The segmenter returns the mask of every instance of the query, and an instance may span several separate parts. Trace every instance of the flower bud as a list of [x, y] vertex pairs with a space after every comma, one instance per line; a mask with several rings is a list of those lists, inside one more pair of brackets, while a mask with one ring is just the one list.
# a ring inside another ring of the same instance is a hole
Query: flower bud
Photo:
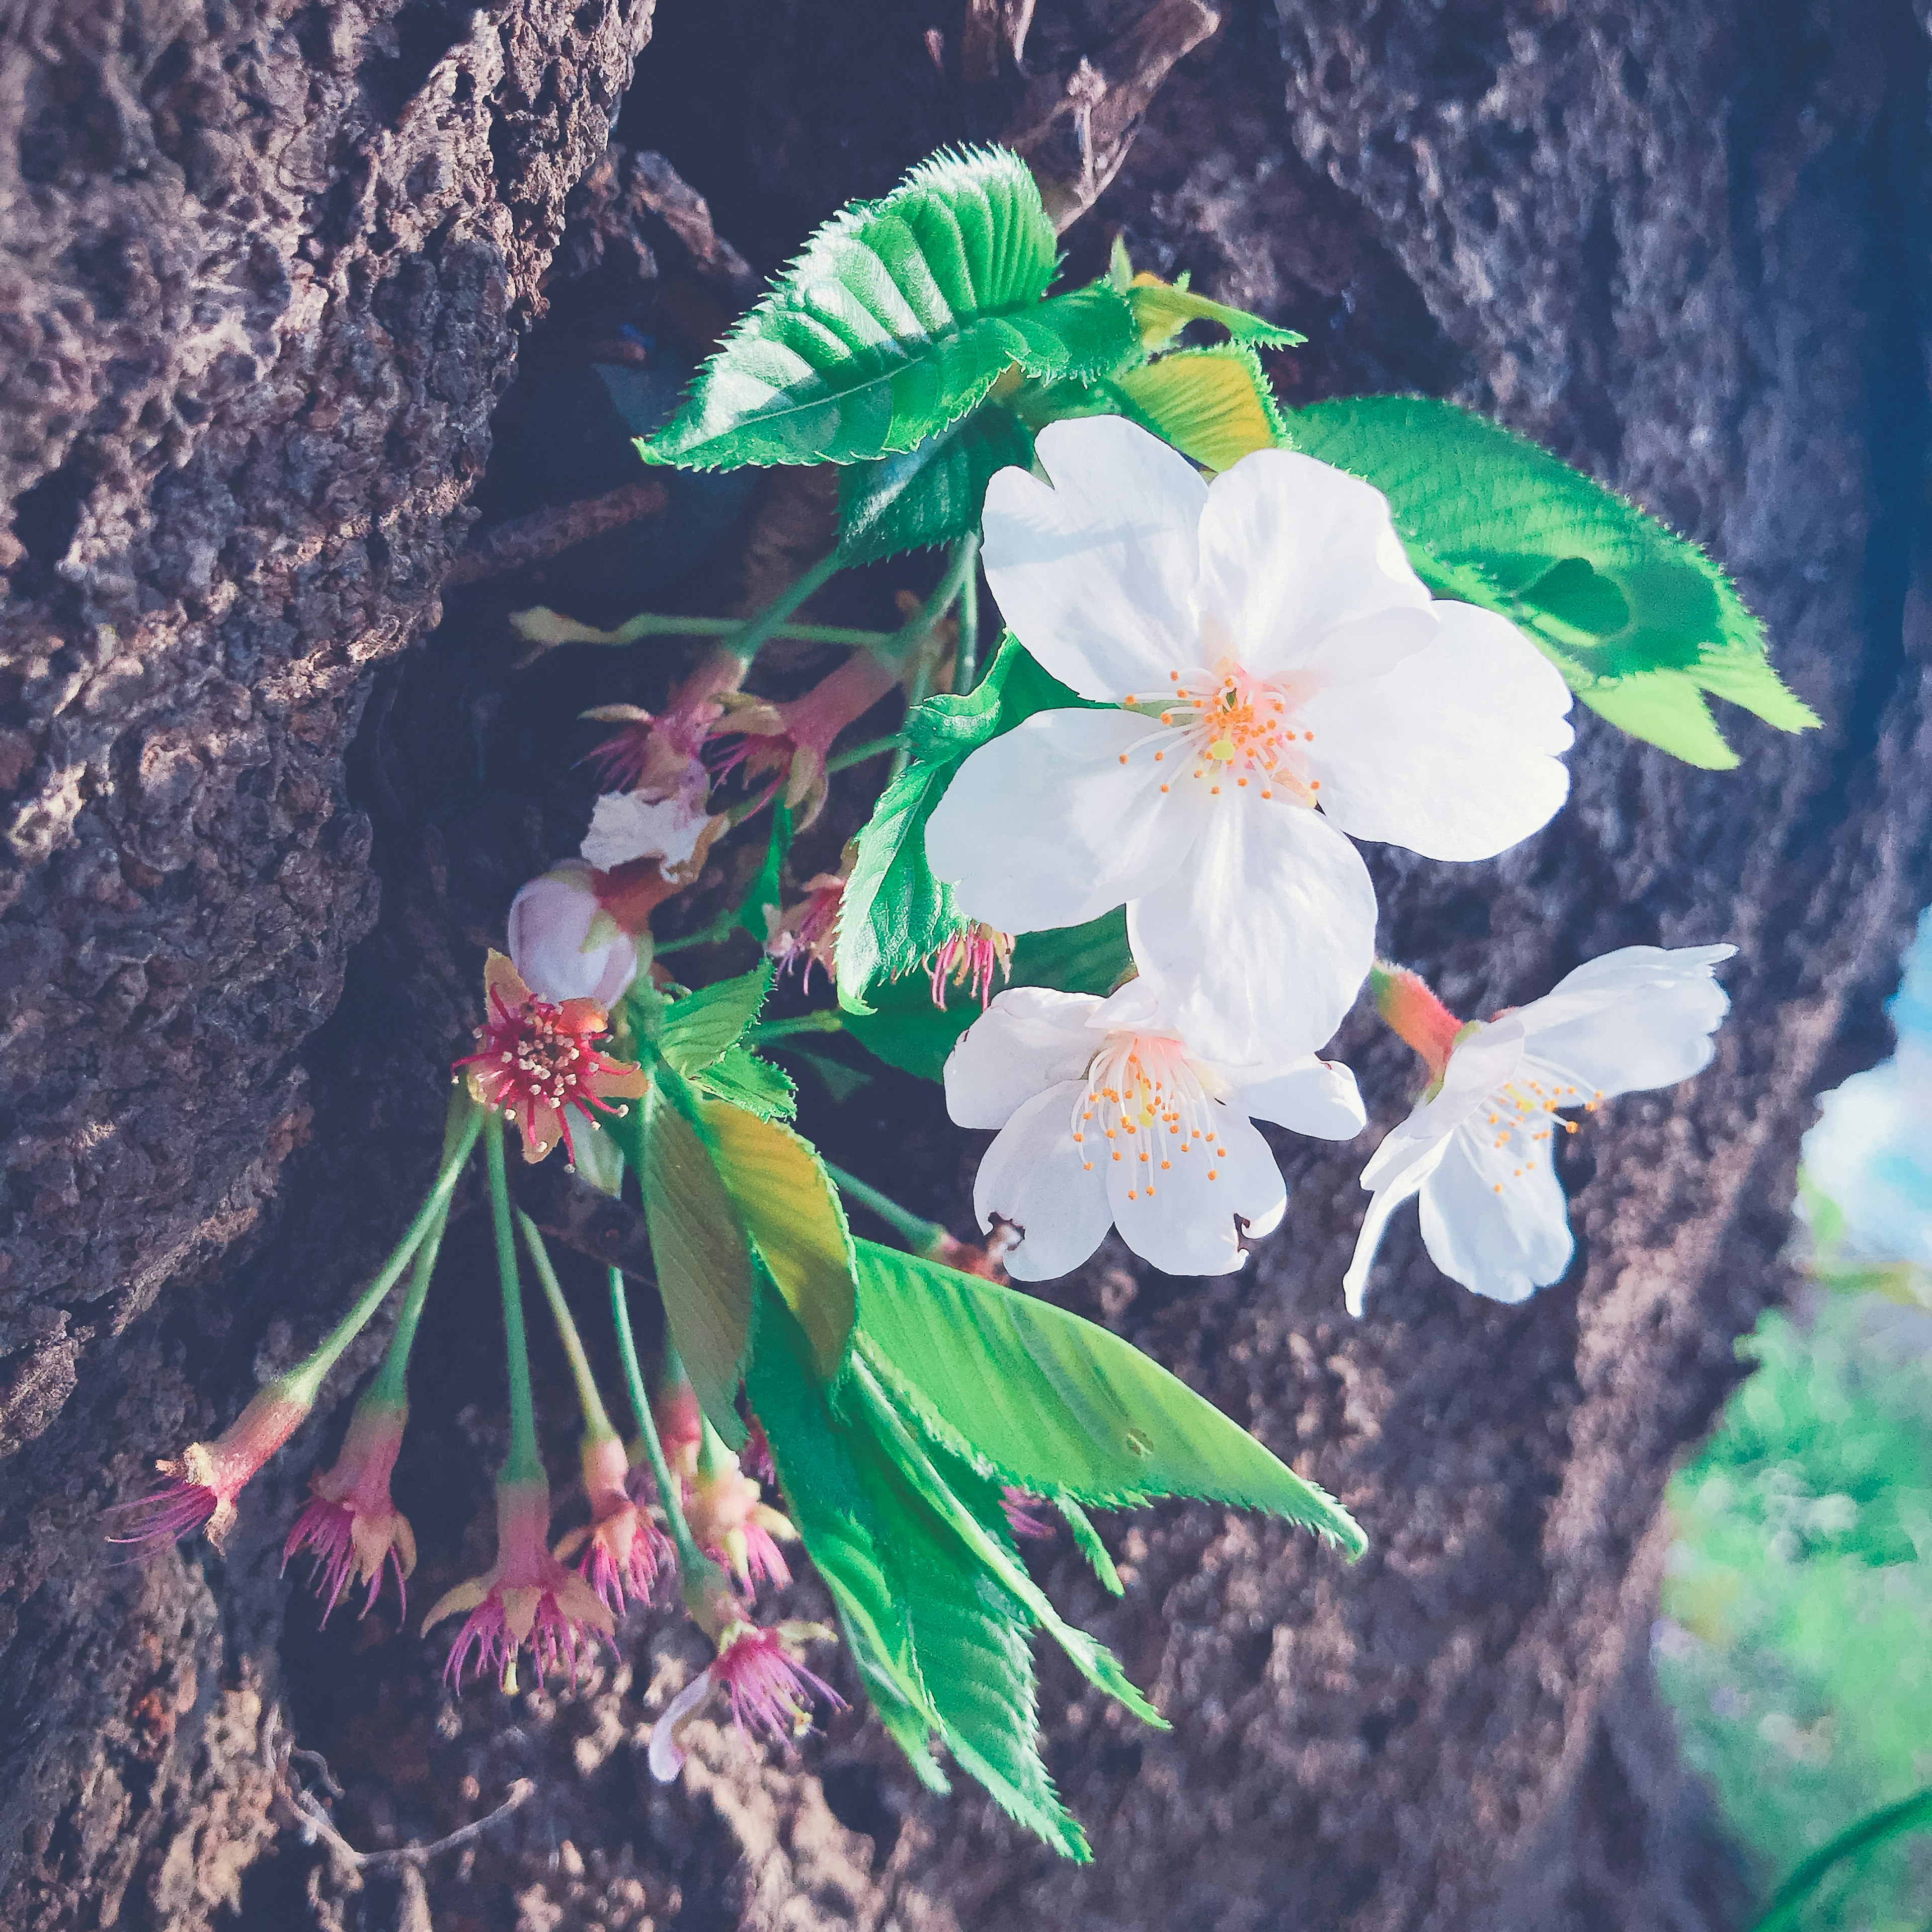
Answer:
[[573, 860], [526, 884], [514, 897], [508, 916], [508, 945], [517, 970], [536, 997], [557, 1004], [573, 998], [590, 998], [608, 1011], [613, 1008], [633, 980], [638, 967], [638, 944], [599, 904], [589, 865]]

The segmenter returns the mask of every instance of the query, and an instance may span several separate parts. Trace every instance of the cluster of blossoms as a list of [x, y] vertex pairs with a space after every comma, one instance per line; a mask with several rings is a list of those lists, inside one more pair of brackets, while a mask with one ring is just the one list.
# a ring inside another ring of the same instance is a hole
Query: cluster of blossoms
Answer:
[[1038, 712], [968, 757], [928, 824], [927, 856], [965, 913], [1010, 932], [1075, 925], [1124, 904], [1136, 976], [1108, 1000], [1018, 988], [1000, 993], [952, 1054], [945, 1084], [955, 1121], [998, 1133], [978, 1173], [975, 1209], [1024, 1231], [1006, 1264], [1026, 1280], [1060, 1275], [1090, 1255], [1111, 1225], [1143, 1258], [1172, 1272], [1210, 1274], [1244, 1264], [1236, 1228], [1264, 1234], [1282, 1218], [1283, 1184], [1254, 1120], [1340, 1140], [1364, 1125], [1348, 1070], [1316, 1058], [1373, 974], [1379, 1010], [1424, 1058], [1429, 1087], [1363, 1174], [1373, 1196], [1346, 1294], [1358, 1313], [1376, 1239], [1396, 1203], [1420, 1192], [1425, 1244], [1444, 1272], [1482, 1294], [1514, 1301], [1562, 1274], [1572, 1247], [1549, 1141], [1569, 1109], [1683, 1078], [1706, 1063], [1726, 1001], [1710, 975], [1730, 948], [1630, 948], [1580, 968], [1544, 1000], [1478, 1026], [1455, 1022], [1416, 979], [1376, 960], [1376, 897], [1354, 838], [1463, 862], [1494, 856], [1544, 826], [1567, 797], [1569, 690], [1545, 658], [1502, 616], [1431, 596], [1412, 570], [1379, 492], [1313, 458], [1274, 449], [1250, 454], [1209, 484], [1167, 444], [1121, 418], [1053, 424], [1037, 440], [1048, 483], [1016, 469], [996, 476], [986, 497], [984, 567], [1004, 615], [1030, 654], [1088, 705]]

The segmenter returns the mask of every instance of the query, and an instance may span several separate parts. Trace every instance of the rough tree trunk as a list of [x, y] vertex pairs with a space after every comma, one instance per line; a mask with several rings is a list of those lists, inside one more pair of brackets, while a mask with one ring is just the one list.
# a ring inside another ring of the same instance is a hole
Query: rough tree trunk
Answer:
[[[1503, 415], [1707, 540], [1770, 620], [1783, 665], [1826, 727], [1801, 741], [1725, 718], [1746, 762], [1699, 774], [1583, 718], [1572, 807], [1538, 840], [1489, 866], [1378, 861], [1386, 948], [1414, 961], [1465, 1011], [1541, 992], [1580, 957], [1620, 944], [1730, 938], [1736, 1004], [1714, 1066], [1682, 1095], [1623, 1102], [1569, 1149], [1580, 1260], [1520, 1310], [1462, 1295], [1432, 1274], [1411, 1229], [1393, 1237], [1366, 1320], [1351, 1323], [1338, 1288], [1360, 1201], [1360, 1150], [1285, 1146], [1288, 1229], [1245, 1276], [1181, 1282], [1136, 1270], [1110, 1246], [1064, 1298], [1111, 1322], [1320, 1480], [1373, 1540], [1354, 1568], [1246, 1519], [1164, 1508], [1109, 1530], [1130, 1593], [1100, 1600], [1070, 1558], [1048, 1582], [1177, 1720], [1156, 1735], [1048, 1663], [1048, 1756], [1100, 1864], [1060, 1866], [1002, 1824], [970, 1790], [920, 1795], [872, 1726], [838, 1719], [791, 1768], [700, 1742], [686, 1786], [650, 1788], [638, 1755], [656, 1659], [692, 1654], [673, 1619], [644, 1624], [582, 1697], [500, 1701], [437, 1690], [435, 1648], [286, 1613], [274, 1529], [326, 1429], [265, 1486], [223, 1563], [114, 1568], [94, 1512], [144, 1461], [214, 1424], [338, 1307], [432, 1157], [439, 1067], [462, 1036], [478, 949], [511, 890], [580, 826], [573, 713], [650, 664], [509, 668], [497, 604], [458, 603], [426, 652], [379, 663], [430, 622], [566, 196], [591, 166], [647, 8], [181, 8], [81, 1], [17, 26], [0, 53], [1, 385], [14, 548], [0, 661], [0, 780], [12, 785], [0, 997], [10, 1216], [0, 1279], [0, 1916], [10, 1927], [241, 1923], [421, 1927], [423, 1889], [357, 1878], [292, 1840], [265, 1860], [286, 1739], [315, 1746], [349, 1789], [339, 1816], [365, 1845], [431, 1838], [530, 1774], [539, 1789], [485, 1842], [430, 1864], [437, 1924], [1708, 1930], [1732, 1922], [1736, 1880], [1654, 1708], [1648, 1660], [1658, 1504], [1735, 1374], [1731, 1342], [1786, 1285], [1777, 1258], [1811, 1096], [1883, 1051], [1879, 1004], [1932, 868], [1925, 772], [1926, 23], [1903, 0], [1283, 0], [1226, 8], [1156, 98], [1137, 145], [1069, 238], [1076, 267], [1096, 268], [1113, 230], [1140, 260], [1305, 329], [1310, 344], [1276, 365], [1291, 400], [1377, 386], [1454, 392]], [[711, 199], [720, 231], [772, 266], [812, 222], [942, 141], [1034, 124], [1082, 54], [1111, 86], [1107, 50], [1142, 9], [1043, 5], [1026, 44], [1029, 90], [998, 33], [1028, 10], [946, 0], [718, 0], [660, 22], [620, 134], [662, 150]], [[482, 1550], [496, 1380], [464, 1279], [485, 1279], [475, 1229], [452, 1237], [452, 1287], [431, 1306], [404, 1499], [424, 1540], [426, 1602]], [[668, 284], [689, 316], [736, 282], [686, 208], [674, 221], [663, 176], [621, 155], [576, 202], [570, 286]], [[841, 1156], [962, 1226], [976, 1151], [933, 1121], [931, 1091], [884, 1079], [817, 1122]], [[715, 580], [676, 586], [679, 601], [742, 599], [823, 531], [822, 496], [768, 488]], [[1343, 1048], [1384, 1126], [1406, 1099], [1404, 1055], [1354, 1029]]]

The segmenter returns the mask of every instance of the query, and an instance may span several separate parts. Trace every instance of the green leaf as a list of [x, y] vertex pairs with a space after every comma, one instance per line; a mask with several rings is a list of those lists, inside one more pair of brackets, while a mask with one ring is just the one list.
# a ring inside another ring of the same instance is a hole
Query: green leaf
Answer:
[[1047, 1303], [867, 1241], [856, 1244], [864, 1317], [860, 1348], [926, 1431], [993, 1475], [1042, 1496], [1105, 1506], [1132, 1505], [1168, 1495], [1200, 1497], [1264, 1511], [1313, 1529], [1359, 1555], [1366, 1539], [1346, 1512], [1196, 1394], [1120, 1338]]
[[646, 460], [696, 468], [867, 460], [911, 448], [972, 410], [1010, 368], [1048, 378], [1098, 374], [1132, 356], [1138, 346], [1132, 311], [1124, 298], [1105, 283], [1043, 301], [1057, 266], [1056, 240], [1030, 173], [1015, 154], [991, 148], [940, 154], [921, 164], [884, 201], [850, 206], [817, 233], [769, 295], [734, 328], [670, 424], [640, 448]]
[[782, 797], [772, 806], [772, 826], [764, 862], [736, 911], [734, 922], [763, 946], [771, 935], [772, 919], [782, 904], [782, 869], [790, 848], [793, 831], [792, 813]]
[[715, 1101], [702, 1104], [701, 1118], [724, 1184], [776, 1286], [807, 1334], [816, 1372], [823, 1381], [834, 1379], [844, 1360], [855, 1318], [856, 1288], [852, 1243], [839, 1198], [812, 1147], [790, 1130], [734, 1106]]
[[836, 947], [840, 1003], [850, 1012], [866, 1013], [873, 985], [914, 971], [962, 922], [950, 886], [931, 873], [925, 853], [925, 826], [959, 765], [971, 751], [1040, 710], [1082, 704], [1076, 694], [1048, 676], [1008, 633], [980, 684], [970, 694], [928, 699], [909, 714], [905, 727], [912, 761], [880, 798], [859, 839], [856, 862], [842, 896]]
[[742, 1044], [736, 1044], [698, 1078], [704, 1092], [769, 1121], [790, 1120], [796, 1112], [796, 1088], [784, 1070], [759, 1057]]
[[1286, 440], [1286, 426], [1268, 382], [1252, 350], [1240, 343], [1178, 352], [1141, 368], [1123, 373], [1101, 387], [1118, 399], [1122, 413], [1148, 428], [1208, 470], [1222, 472], [1256, 450], [1278, 446]]
[[930, 1720], [930, 1706], [918, 1668], [896, 1564], [875, 1529], [874, 1511], [845, 1445], [844, 1426], [834, 1419], [828, 1393], [816, 1377], [808, 1340], [788, 1307], [766, 1292], [758, 1344], [747, 1373], [747, 1390], [770, 1447], [788, 1513], [850, 1630], [858, 1632], [861, 1663], [892, 1684], [896, 1702]]
[[841, 553], [851, 565], [874, 561], [910, 550], [948, 544], [979, 527], [986, 488], [994, 473], [1009, 466], [1030, 468], [1034, 455], [1032, 436], [1017, 418], [999, 404], [988, 401], [950, 428], [902, 454], [846, 466], [840, 472]]
[[1635, 506], [1513, 433], [1445, 402], [1380, 396], [1316, 404], [1288, 416], [1290, 446], [1363, 477], [1384, 492], [1417, 572], [1436, 593], [1485, 605], [1515, 621], [1556, 664], [1580, 700], [1620, 728], [1698, 766], [1726, 770], [1738, 761], [1713, 723], [1703, 693], [1720, 696], [1788, 732], [1816, 726], [1816, 715], [1784, 686], [1768, 659], [1762, 629], [1727, 578], [1700, 550]]
[[1132, 310], [1144, 349], [1153, 353], [1166, 347], [1191, 321], [1207, 320], [1226, 328], [1237, 343], [1256, 343], [1270, 346], [1294, 346], [1305, 342], [1306, 338], [1296, 332], [1275, 326], [1246, 311], [1216, 302], [1189, 291], [1184, 283], [1171, 285], [1145, 273], [1134, 277], [1124, 291]]
[[1068, 1525], [1078, 1549], [1095, 1571], [1098, 1581], [1108, 1593], [1119, 1598], [1125, 1590], [1110, 1555], [1084, 1510], [1070, 1498], [1062, 1496], [1055, 1499], [1055, 1506]]
[[703, 1138], [676, 1104], [669, 1082], [660, 1073], [644, 1103], [639, 1174], [652, 1255], [671, 1336], [708, 1418], [729, 1444], [736, 1448], [746, 1439], [734, 1400], [749, 1345], [754, 1281], [749, 1250], [736, 1210]]
[[856, 1354], [840, 1393], [843, 1403], [859, 1405], [896, 1470], [962, 1540], [968, 1552], [1059, 1645], [1077, 1670], [1092, 1684], [1157, 1729], [1172, 1728], [1126, 1676], [1118, 1658], [1091, 1634], [1067, 1623], [1020, 1563], [1004, 1524], [994, 1528], [974, 1514], [944, 1478], [928, 1452], [908, 1426], [862, 1355]]
[[[848, 1014], [845, 1030], [880, 1060], [922, 1077], [938, 1081], [954, 1044], [982, 1010], [970, 994], [954, 988], [944, 1010], [934, 1004], [927, 976], [916, 973], [875, 989], [876, 1010], [867, 1014]], [[1043, 930], [1018, 936], [1012, 956], [1010, 983], [1104, 996], [1114, 990], [1132, 969], [1124, 908], [1081, 926]]]
[[693, 1076], [715, 1065], [755, 1022], [772, 983], [773, 968], [770, 961], [761, 961], [757, 967], [742, 976], [715, 983], [672, 1002], [664, 1018], [658, 1043], [665, 1058], [682, 1075]]

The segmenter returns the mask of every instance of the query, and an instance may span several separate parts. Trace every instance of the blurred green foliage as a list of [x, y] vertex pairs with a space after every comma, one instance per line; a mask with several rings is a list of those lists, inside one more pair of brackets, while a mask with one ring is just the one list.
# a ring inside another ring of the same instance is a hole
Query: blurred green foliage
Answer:
[[[1932, 1784], [1932, 1322], [1865, 1293], [1822, 1293], [1809, 1324], [1770, 1313], [1742, 1350], [1757, 1363], [1701, 1454], [1674, 1481], [1669, 1498], [1679, 1531], [1666, 1575], [1656, 1649], [1660, 1682], [1676, 1714], [1687, 1759], [1711, 1781], [1766, 1902], [1801, 1861], [1866, 1815]], [[1795, 1932], [1924, 1932], [1932, 1925], [1932, 1834], [1919, 1830], [1839, 1862], [1789, 1921]]]

